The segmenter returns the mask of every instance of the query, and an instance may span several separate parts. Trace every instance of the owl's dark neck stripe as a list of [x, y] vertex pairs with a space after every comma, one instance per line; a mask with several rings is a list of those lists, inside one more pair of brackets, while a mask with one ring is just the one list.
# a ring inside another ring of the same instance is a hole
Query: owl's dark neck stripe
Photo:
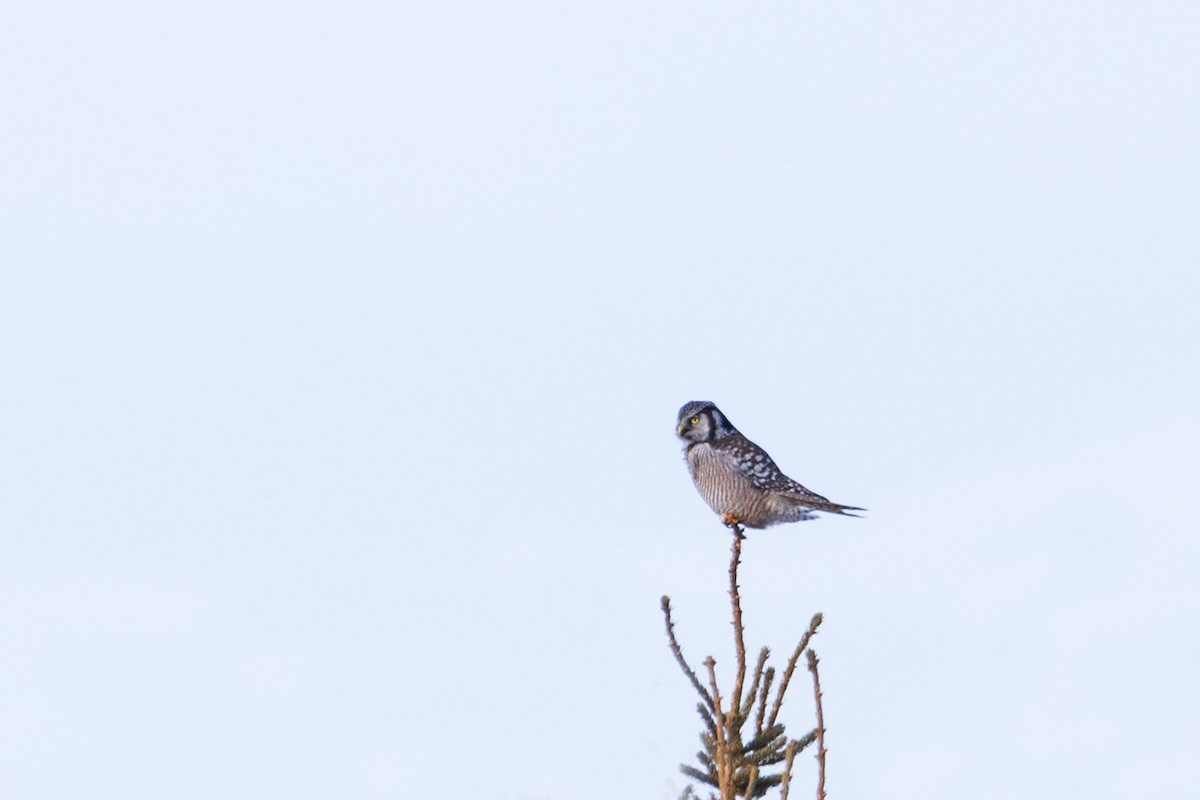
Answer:
[[713, 438], [722, 438], [737, 432], [728, 420], [718, 408], [711, 406], [710, 411], [713, 422]]

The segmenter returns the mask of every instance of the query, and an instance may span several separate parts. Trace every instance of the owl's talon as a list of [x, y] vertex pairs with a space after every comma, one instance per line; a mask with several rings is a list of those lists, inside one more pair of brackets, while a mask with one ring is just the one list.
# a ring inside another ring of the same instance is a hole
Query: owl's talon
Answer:
[[720, 517], [723, 524], [732, 529], [736, 537], [741, 540], [746, 539], [744, 532], [738, 519], [733, 513], [726, 513]]

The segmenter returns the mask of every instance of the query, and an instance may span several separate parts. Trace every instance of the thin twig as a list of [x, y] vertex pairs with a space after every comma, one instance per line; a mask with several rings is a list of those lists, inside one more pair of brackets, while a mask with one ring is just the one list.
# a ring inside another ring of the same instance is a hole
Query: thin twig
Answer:
[[[761, 651], [753, 674], [751, 686], [746, 693], [746, 698], [740, 714], [744, 717], [748, 717], [749, 713], [753, 707], [759, 691], [759, 687], [763, 677], [766, 662], [769, 656], [769, 648], [763, 647]], [[762, 730], [756, 730], [756, 735], [760, 734]]]
[[797, 751], [797, 742], [794, 740], [789, 742], [786, 751], [785, 767], [782, 774], [781, 789], [781, 796], [780, 800], [788, 800], [793, 767], [794, 756]]
[[750, 800], [754, 795], [754, 791], [757, 787], [758, 773], [758, 766], [753, 764], [749, 768], [749, 776], [746, 790], [743, 796], [745, 800]]
[[826, 750], [824, 742], [825, 729], [823, 719], [822, 696], [819, 680], [818, 666], [819, 660], [814, 651], [810, 649], [807, 653], [808, 666], [813, 678], [814, 692], [817, 720], [817, 737], [818, 751], [816, 757], [819, 767], [819, 773], [817, 793], [817, 800], [824, 800], [825, 796], [824, 786], [825, 782]]
[[700, 683], [695, 672], [687, 663], [683, 655], [679, 644], [675, 636], [669, 597], [665, 595], [661, 599], [661, 606], [664, 613], [666, 628], [670, 647], [684, 673], [690, 680], [694, 688], [703, 699], [710, 709], [715, 709], [713, 698]]
[[774, 667], [770, 667], [766, 669], [762, 685], [759, 694], [758, 707], [756, 716], [755, 735], [758, 736], [762, 734], [767, 699], [770, 693], [775, 673]]
[[713, 708], [717, 731], [715, 746], [715, 765], [718, 781], [718, 787], [721, 793], [721, 800], [734, 800], [733, 787], [732, 760], [726, 735], [727, 716], [722, 709], [720, 696], [715, 673], [715, 660], [710, 655], [704, 662], [709, 675]]
[[696, 709], [709, 733], [715, 740], [716, 734], [716, 724], [713, 718], [712, 713], [703, 703], [697, 703]]
[[737, 579], [741, 553], [741, 543], [744, 537], [741, 527], [735, 525], [729, 574], [731, 579], [729, 592], [731, 600], [737, 665], [737, 672], [731, 702], [731, 711], [735, 714], [742, 714], [741, 701], [746, 671], [746, 659], [742, 613], [739, 590]]
[[812, 637], [816, 632], [823, 618], [821, 613], [816, 613], [812, 619], [809, 627], [802, 637], [787, 666], [782, 676], [776, 697], [767, 723], [767, 727], [774, 725], [781, 708], [785, 693], [797, 663]]

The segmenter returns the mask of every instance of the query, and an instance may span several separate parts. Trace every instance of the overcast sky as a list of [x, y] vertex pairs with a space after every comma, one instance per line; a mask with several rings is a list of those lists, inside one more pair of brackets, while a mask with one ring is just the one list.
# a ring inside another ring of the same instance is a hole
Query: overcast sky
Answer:
[[[672, 426], [685, 400], [713, 400], [791, 476], [836, 501], [870, 508], [865, 519], [828, 518], [750, 533], [742, 569], [748, 642], [786, 655], [818, 609], [832, 799], [1195, 798], [1200, 790], [1200, 528], [1191, 511], [1200, 477], [1200, 104], [1200, 7], [1192, 2], [719, 2], [149, 3], [9, 3], [0, 16], [0, 789], [5, 798], [498, 798], [502, 800], [672, 799], [687, 784], [677, 768], [698, 750], [695, 698], [666, 648], [658, 597], [671, 594], [684, 650], [696, 663], [711, 652], [728, 679], [732, 657], [725, 582], [729, 536], [692, 488]], [[796, 736], [814, 724], [804, 683], [783, 716]], [[816, 768], [808, 752], [799, 759], [797, 793], [809, 797]]]

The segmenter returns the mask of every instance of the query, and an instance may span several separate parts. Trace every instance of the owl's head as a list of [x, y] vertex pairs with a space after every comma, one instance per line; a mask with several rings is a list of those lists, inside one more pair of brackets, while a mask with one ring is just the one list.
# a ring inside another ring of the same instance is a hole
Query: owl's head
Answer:
[[677, 424], [677, 435], [686, 442], [691, 443], [711, 442], [738, 432], [719, 409], [711, 401], [693, 401], [686, 404], [680, 409]]

